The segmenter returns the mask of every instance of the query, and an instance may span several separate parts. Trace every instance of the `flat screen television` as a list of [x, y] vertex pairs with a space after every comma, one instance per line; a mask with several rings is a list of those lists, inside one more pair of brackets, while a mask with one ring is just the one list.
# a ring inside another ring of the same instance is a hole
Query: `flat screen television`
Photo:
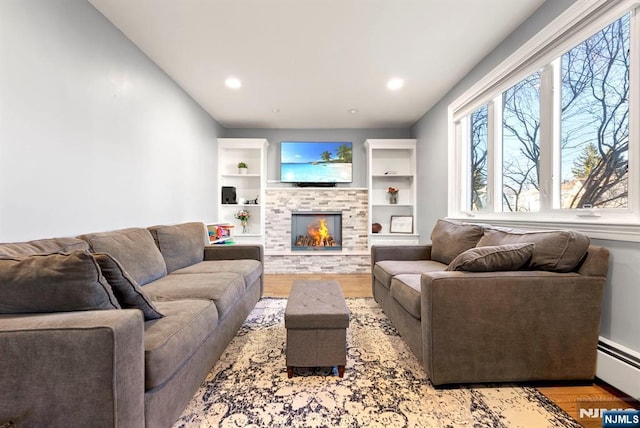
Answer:
[[295, 141], [282, 141], [280, 145], [280, 161], [281, 171], [280, 180], [284, 183], [295, 183], [299, 185], [329, 185], [337, 183], [352, 183], [352, 142], [317, 142]]

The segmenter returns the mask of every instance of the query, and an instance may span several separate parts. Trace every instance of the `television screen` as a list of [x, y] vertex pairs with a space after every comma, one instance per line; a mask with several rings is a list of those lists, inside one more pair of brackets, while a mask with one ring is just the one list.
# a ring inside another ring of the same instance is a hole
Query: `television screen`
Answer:
[[316, 142], [282, 141], [280, 147], [281, 182], [288, 183], [352, 183], [352, 142]]

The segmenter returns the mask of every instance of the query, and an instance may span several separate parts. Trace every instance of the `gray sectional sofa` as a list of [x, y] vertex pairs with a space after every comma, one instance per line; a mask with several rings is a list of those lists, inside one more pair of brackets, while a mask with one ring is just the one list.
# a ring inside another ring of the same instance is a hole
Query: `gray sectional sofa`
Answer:
[[608, 266], [608, 250], [591, 244], [585, 235], [572, 231], [526, 231], [444, 220], [439, 220], [432, 231], [432, 244], [405, 247], [372, 246], [372, 284], [374, 297], [423, 365], [433, 385], [513, 381], [589, 380], [594, 378], [602, 301]]
[[263, 289], [263, 248], [257, 245], [205, 246], [206, 232], [203, 223], [185, 223], [179, 225], [124, 229], [110, 232], [86, 234], [76, 238], [56, 238], [20, 243], [0, 244], [0, 426], [167, 427], [174, 423], [261, 296]]

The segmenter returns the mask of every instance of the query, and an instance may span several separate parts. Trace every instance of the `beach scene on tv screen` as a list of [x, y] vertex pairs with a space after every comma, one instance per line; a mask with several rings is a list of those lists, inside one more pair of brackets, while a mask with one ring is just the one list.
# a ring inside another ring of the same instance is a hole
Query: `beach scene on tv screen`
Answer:
[[286, 142], [282, 141], [281, 146], [281, 182], [322, 182], [348, 183], [352, 181], [352, 142]]

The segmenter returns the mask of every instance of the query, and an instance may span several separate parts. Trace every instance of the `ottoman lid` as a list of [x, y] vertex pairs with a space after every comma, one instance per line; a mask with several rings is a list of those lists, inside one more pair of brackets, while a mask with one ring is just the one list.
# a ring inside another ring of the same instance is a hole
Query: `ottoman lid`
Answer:
[[331, 329], [348, 328], [350, 313], [339, 285], [336, 281], [296, 281], [293, 286], [288, 300], [285, 312], [285, 328], [290, 329]]

